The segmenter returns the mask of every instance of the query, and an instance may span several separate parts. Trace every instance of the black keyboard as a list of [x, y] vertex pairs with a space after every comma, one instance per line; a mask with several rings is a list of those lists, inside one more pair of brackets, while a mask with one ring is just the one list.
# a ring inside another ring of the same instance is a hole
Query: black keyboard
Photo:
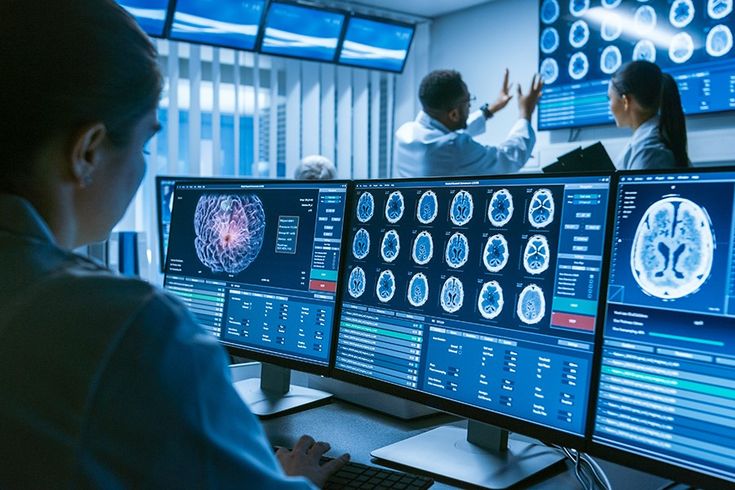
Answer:
[[[432, 479], [392, 470], [385, 469], [353, 462], [349, 462], [327, 480], [324, 489], [328, 490], [337, 489], [386, 489], [409, 490], [421, 490], [429, 488], [434, 483]], [[322, 463], [330, 460], [332, 458], [322, 458]]]

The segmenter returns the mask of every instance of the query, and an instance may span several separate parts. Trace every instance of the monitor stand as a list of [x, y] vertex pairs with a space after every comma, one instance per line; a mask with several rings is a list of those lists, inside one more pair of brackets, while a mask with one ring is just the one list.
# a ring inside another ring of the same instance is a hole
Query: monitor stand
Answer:
[[251, 378], [235, 382], [234, 386], [240, 396], [254, 414], [262, 418], [266, 418], [316, 406], [325, 403], [333, 396], [329, 393], [314, 389], [290, 384], [292, 370], [262, 362], [260, 378]]
[[493, 489], [504, 489], [514, 485], [546, 469], [565, 458], [557, 451], [544, 445], [508, 439], [508, 431], [469, 419], [467, 429], [455, 426], [443, 426], [371, 452], [372, 456], [380, 460], [478, 486]]

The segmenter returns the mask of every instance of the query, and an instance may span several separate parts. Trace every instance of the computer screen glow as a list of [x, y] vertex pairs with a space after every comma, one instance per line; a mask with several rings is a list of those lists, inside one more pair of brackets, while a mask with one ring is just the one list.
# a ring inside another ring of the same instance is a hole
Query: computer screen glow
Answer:
[[339, 58], [339, 63], [369, 68], [398, 72], [402, 71], [414, 32], [414, 27], [384, 22], [352, 16], [349, 21]]
[[133, 15], [143, 31], [151, 36], [162, 37], [164, 33], [167, 11], [170, 0], [120, 0], [117, 2], [132, 15]]
[[254, 49], [265, 4], [265, 0], [178, 0], [174, 14], [170, 35], [172, 39], [183, 40], [239, 49], [250, 50]]

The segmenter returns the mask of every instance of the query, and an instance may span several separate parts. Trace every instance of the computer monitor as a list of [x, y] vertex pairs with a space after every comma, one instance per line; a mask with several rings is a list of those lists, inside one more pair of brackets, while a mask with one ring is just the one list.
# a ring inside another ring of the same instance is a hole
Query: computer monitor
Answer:
[[261, 53], [313, 60], [331, 62], [335, 60], [338, 45], [344, 26], [346, 14], [341, 11], [310, 7], [282, 2], [271, 2], [266, 16], [260, 49]]
[[118, 3], [130, 13], [136, 20], [144, 32], [153, 37], [163, 37], [165, 33], [166, 22], [169, 5], [169, 0], [118, 0]]
[[265, 0], [177, 0], [169, 36], [172, 39], [243, 50], [254, 50], [259, 29], [265, 6]]
[[405, 65], [415, 28], [413, 25], [354, 15], [350, 17], [340, 51], [338, 60], [340, 64], [401, 73]]
[[732, 488], [735, 484], [735, 228], [735, 167], [725, 169], [709, 168], [675, 172], [629, 172], [620, 174], [612, 246], [594, 429], [592, 436], [593, 452], [611, 460], [677, 480], [708, 488]]
[[[592, 384], [592, 367], [608, 221], [611, 174], [567, 174], [356, 182], [348, 216], [343, 290], [333, 376], [374, 388], [473, 419], [562, 444], [579, 447], [584, 443], [588, 421], [588, 397]], [[503, 432], [495, 452], [489, 455], [468, 447], [461, 429], [446, 427], [371, 453], [376, 457], [481, 486], [506, 487], [560, 459], [546, 447], [524, 445], [512, 440], [509, 451], [503, 451]]]
[[[233, 354], [266, 362], [260, 380], [239, 381], [236, 387], [256, 415], [270, 415], [324, 399], [325, 393], [288, 385], [289, 367], [319, 374], [328, 373], [332, 344], [332, 329], [339, 282], [340, 252], [347, 186], [343, 181], [210, 181], [179, 181], [176, 185], [164, 282], [164, 287], [182, 299], [202, 326], [211, 333]], [[271, 364], [285, 369], [270, 369]]]
[[159, 261], [159, 266], [162, 273], [165, 266], [168, 243], [172, 209], [173, 205], [173, 197], [176, 181], [178, 179], [183, 179], [182, 177], [168, 176], [156, 176], [156, 200]]

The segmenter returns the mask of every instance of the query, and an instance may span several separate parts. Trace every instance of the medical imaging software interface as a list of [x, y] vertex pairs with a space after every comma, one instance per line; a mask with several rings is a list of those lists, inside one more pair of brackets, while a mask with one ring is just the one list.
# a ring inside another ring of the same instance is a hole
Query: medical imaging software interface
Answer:
[[161, 252], [160, 262], [165, 265], [166, 253], [170, 231], [171, 213], [173, 205], [173, 198], [176, 181], [172, 179], [160, 179], [158, 182], [159, 187], [157, 196], [161, 201], [159, 204], [160, 214], [158, 217], [159, 221], [158, 225], [160, 231], [159, 240], [161, 240], [160, 248]]
[[328, 364], [338, 278], [341, 238], [345, 209], [346, 183], [212, 184], [180, 184], [176, 190], [164, 286], [184, 301], [203, 327], [225, 344], [324, 365]]
[[127, 10], [136, 20], [143, 31], [150, 35], [159, 37], [163, 36], [169, 0], [118, 0], [117, 3]]
[[250, 50], [254, 49], [260, 23], [265, 5], [265, 0], [177, 0], [170, 36], [174, 39], [203, 43], [233, 48]]
[[401, 25], [352, 16], [349, 21], [339, 57], [340, 63], [363, 67], [400, 72], [403, 68], [413, 35], [414, 30], [412, 26]]
[[621, 177], [614, 230], [599, 393], [594, 438], [599, 443], [719, 477], [735, 481], [735, 312], [735, 265], [733, 255], [735, 172], [677, 174], [635, 174]]
[[345, 278], [336, 357], [336, 368], [579, 435], [584, 433], [604, 242], [610, 177], [589, 176], [506, 179], [471, 181], [394, 181], [356, 184], [348, 231]]
[[622, 64], [634, 60], [646, 60], [654, 62], [675, 78], [679, 86], [685, 113], [690, 114], [721, 111], [735, 109], [735, 51], [733, 47], [733, 32], [735, 25], [732, 0], [540, 0], [539, 70], [545, 82], [544, 95], [539, 105], [538, 129], [549, 129], [611, 123], [613, 119], [608, 107], [607, 92], [609, 79]]

